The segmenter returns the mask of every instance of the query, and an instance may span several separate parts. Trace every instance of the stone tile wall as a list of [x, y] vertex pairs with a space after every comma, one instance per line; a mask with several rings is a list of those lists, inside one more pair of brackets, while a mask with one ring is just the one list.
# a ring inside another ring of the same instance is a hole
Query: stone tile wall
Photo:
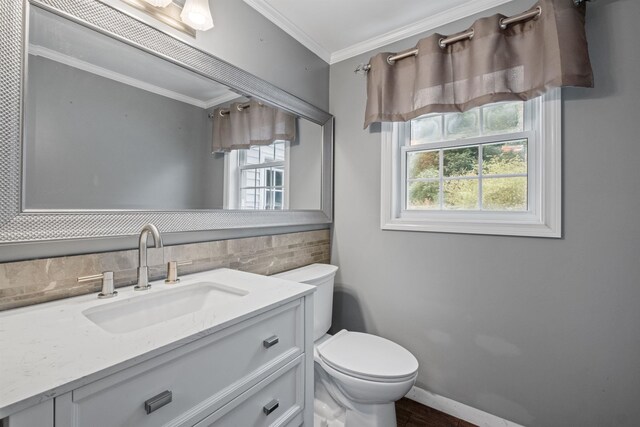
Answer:
[[[313, 231], [180, 245], [148, 250], [148, 264], [150, 268], [150, 280], [162, 279], [166, 274], [166, 262], [192, 260], [192, 265], [178, 267], [181, 275], [224, 267], [261, 274], [269, 275], [314, 263], [328, 263], [330, 258], [330, 230]], [[106, 271], [113, 271], [116, 287], [127, 286], [135, 283], [138, 263], [138, 250], [121, 251], [24, 261], [0, 264], [0, 311], [100, 291], [101, 281], [77, 283], [78, 277], [96, 274]]]

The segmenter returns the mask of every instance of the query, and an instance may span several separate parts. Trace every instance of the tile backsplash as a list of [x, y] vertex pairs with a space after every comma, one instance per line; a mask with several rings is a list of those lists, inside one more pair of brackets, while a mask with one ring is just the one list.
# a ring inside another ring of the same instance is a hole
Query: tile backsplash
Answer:
[[[179, 245], [148, 250], [148, 264], [150, 268], [150, 281], [164, 278], [166, 274], [166, 263], [170, 261], [192, 261], [192, 264], [179, 267], [180, 275], [224, 267], [268, 275], [314, 263], [328, 263], [330, 258], [330, 230], [313, 231]], [[6, 263], [0, 263], [0, 311], [100, 291], [101, 281], [77, 283], [78, 277], [96, 274], [106, 271], [113, 271], [116, 287], [135, 284], [138, 264], [138, 250], [109, 252]]]

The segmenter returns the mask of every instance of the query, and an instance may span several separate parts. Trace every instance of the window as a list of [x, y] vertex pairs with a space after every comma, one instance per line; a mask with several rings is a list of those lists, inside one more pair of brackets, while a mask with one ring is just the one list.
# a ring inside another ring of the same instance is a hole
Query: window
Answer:
[[248, 149], [235, 150], [227, 154], [226, 162], [227, 176], [227, 183], [225, 197], [225, 207], [231, 209], [278, 210], [286, 209], [288, 204], [288, 143], [284, 141], [277, 141], [267, 146], [254, 146]]
[[[406, 181], [405, 210], [469, 210], [526, 211], [528, 207], [527, 159], [530, 134], [524, 132], [524, 102], [512, 102], [487, 106], [456, 114], [431, 114], [411, 121], [409, 147], [403, 147], [402, 164]], [[467, 138], [474, 138], [475, 144], [464, 145]]]
[[527, 102], [507, 102], [491, 104], [462, 113], [429, 114], [404, 123], [383, 124], [382, 223], [382, 229], [556, 237], [560, 237], [560, 96], [557, 90], [546, 95]]

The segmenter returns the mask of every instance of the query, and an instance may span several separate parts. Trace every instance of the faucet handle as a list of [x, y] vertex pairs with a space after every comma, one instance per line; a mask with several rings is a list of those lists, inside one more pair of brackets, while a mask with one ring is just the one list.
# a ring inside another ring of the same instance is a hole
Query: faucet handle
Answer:
[[100, 274], [87, 276], [78, 277], [77, 281], [80, 283], [85, 282], [93, 281], [102, 279], [102, 291], [98, 294], [98, 298], [102, 299], [115, 297], [119, 293], [115, 291], [114, 282], [114, 273], [111, 271], [107, 271]]
[[178, 277], [178, 266], [189, 265], [193, 264], [191, 260], [185, 261], [172, 261], [168, 262], [167, 269], [167, 277], [164, 283], [171, 284], [179, 283], [180, 279]]

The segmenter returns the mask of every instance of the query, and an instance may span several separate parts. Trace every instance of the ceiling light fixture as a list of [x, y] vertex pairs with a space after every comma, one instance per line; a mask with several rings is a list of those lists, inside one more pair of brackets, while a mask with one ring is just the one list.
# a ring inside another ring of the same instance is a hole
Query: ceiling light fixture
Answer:
[[183, 22], [188, 25], [197, 30], [204, 31], [211, 29], [214, 26], [208, 0], [186, 0], [186, 2], [180, 16]]

